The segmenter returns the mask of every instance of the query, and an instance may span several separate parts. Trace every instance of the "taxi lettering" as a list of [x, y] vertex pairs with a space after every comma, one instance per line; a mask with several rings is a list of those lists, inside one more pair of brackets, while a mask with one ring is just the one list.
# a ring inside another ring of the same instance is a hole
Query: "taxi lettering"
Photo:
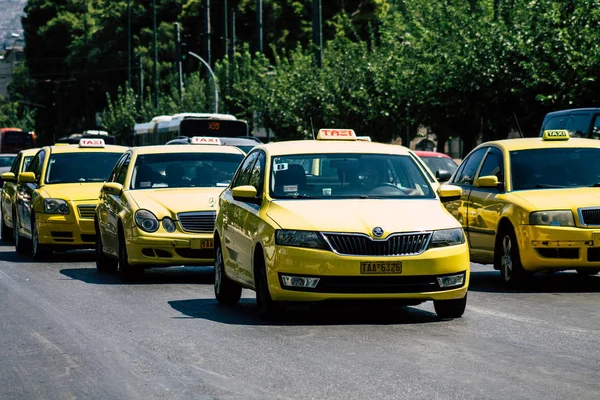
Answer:
[[81, 147], [104, 147], [105, 143], [103, 139], [81, 139], [79, 143], [80, 148]]
[[205, 144], [216, 145], [220, 145], [221, 143], [220, 139], [215, 137], [193, 137], [191, 141], [192, 144]]
[[317, 136], [317, 140], [339, 139], [348, 140], [356, 140], [356, 136], [355, 132], [351, 129], [320, 129]]

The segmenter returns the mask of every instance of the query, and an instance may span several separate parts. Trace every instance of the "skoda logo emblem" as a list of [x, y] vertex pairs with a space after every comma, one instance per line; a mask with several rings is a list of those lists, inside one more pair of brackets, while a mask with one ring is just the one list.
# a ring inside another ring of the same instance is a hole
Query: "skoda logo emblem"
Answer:
[[215, 206], [215, 202], [214, 198], [210, 197], [212, 198], [209, 198], [208, 202], [210, 207], [214, 207]]
[[377, 237], [381, 237], [384, 233], [384, 230], [380, 227], [374, 227], [372, 231], [373, 235]]

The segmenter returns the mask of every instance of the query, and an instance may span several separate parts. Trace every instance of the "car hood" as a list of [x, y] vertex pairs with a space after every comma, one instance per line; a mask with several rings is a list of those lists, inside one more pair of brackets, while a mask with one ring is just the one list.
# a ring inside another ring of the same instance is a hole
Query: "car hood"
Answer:
[[460, 227], [456, 219], [448, 213], [437, 199], [401, 200], [382, 199], [330, 200], [306, 200], [296, 199], [274, 201], [270, 203], [266, 214], [282, 228], [291, 229], [338, 232], [354, 232], [372, 234], [373, 227], [381, 227], [384, 231], [384, 237], [391, 233], [422, 231]]
[[581, 188], [575, 189], [572, 188], [568, 189], [541, 189], [513, 192], [514, 196], [523, 200], [529, 204], [533, 210], [548, 210], [567, 209], [576, 210], [577, 208], [595, 206], [600, 207], [600, 188]]
[[87, 182], [83, 183], [73, 183], [53, 184], [45, 185], [41, 188], [45, 193], [45, 198], [54, 198], [77, 202], [82, 201], [98, 201], [101, 189], [104, 183], [105, 182]]
[[217, 210], [219, 197], [224, 188], [211, 187], [207, 188], [155, 189], [131, 190], [128, 193], [140, 209], [146, 209], [152, 212], [160, 219], [167, 216], [173, 219], [177, 219], [177, 214], [181, 212]]

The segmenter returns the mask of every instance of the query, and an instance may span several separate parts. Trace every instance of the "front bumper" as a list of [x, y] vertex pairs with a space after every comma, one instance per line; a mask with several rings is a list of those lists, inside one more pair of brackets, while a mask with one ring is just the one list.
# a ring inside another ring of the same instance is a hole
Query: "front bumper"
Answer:
[[149, 268], [185, 265], [192, 266], [205, 266], [214, 264], [214, 246], [212, 233], [200, 234], [185, 234], [177, 232], [172, 233], [152, 234], [146, 233], [134, 227], [131, 234], [127, 239], [127, 252], [130, 264], [134, 265], [145, 266]]
[[[468, 290], [470, 267], [469, 253], [467, 245], [462, 245], [428, 250], [419, 255], [386, 257], [378, 256], [341, 256], [329, 251], [316, 250], [281, 246], [276, 246], [273, 258], [267, 261], [267, 277], [272, 300], [293, 302], [302, 301], [351, 300], [379, 299], [384, 300], [446, 300], [463, 298]], [[397, 275], [390, 274], [382, 275], [369, 275], [361, 274], [360, 269], [361, 262], [402, 262], [402, 273]], [[314, 289], [303, 289], [285, 287], [282, 283], [281, 275], [290, 275], [321, 278]], [[447, 288], [440, 288], [437, 282], [437, 277], [465, 273], [463, 286]]]
[[543, 226], [521, 225], [518, 230], [519, 247], [522, 265], [528, 271], [579, 269], [589, 268], [594, 269], [600, 268], [600, 229], [590, 229], [575, 227], [563, 227]]
[[95, 245], [95, 229], [93, 219], [81, 219], [72, 214], [64, 215], [36, 213], [36, 220], [38, 232], [38, 240], [40, 244], [49, 245], [52, 247], [93, 248]]

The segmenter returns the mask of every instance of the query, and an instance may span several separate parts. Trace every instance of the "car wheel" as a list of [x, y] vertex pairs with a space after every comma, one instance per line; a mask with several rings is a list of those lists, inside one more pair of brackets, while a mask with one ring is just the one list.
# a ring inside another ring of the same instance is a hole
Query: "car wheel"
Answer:
[[434, 300], [434, 308], [436, 313], [440, 318], [447, 319], [460, 318], [464, 313], [466, 307], [467, 301], [467, 294], [462, 299], [446, 300]]
[[576, 271], [579, 275], [584, 276], [590, 276], [597, 275], [599, 272], [600, 274], [600, 269], [576, 269]]
[[1, 239], [6, 242], [9, 242], [13, 240], [13, 234], [12, 229], [7, 226], [3, 216], [2, 215], [1, 232]]
[[529, 281], [532, 275], [524, 269], [521, 263], [520, 255], [515, 234], [512, 228], [505, 228], [500, 233], [499, 241], [495, 252], [496, 254], [496, 261], [499, 265], [499, 269], [503, 280], [507, 286], [514, 289], [523, 288]]
[[103, 250], [103, 246], [100, 232], [97, 224], [95, 224], [96, 232], [96, 263], [97, 271], [101, 273], [105, 273], [116, 272], [118, 267], [119, 261], [118, 259], [115, 259], [106, 255]]
[[21, 236], [18, 228], [19, 224], [17, 214], [13, 209], [13, 234], [16, 252], [23, 255], [27, 255], [29, 249], [27, 245], [26, 239]]
[[282, 304], [272, 300], [269, 289], [266, 268], [261, 254], [260, 259], [256, 261], [255, 270], [256, 301], [259, 315], [261, 318], [269, 320], [278, 318], [283, 314], [284, 308]]
[[130, 281], [140, 277], [143, 272], [143, 269], [133, 266], [129, 264], [126, 246], [123, 232], [121, 227], [119, 231], [119, 248], [118, 271], [121, 278], [125, 281]]
[[31, 226], [32, 234], [32, 256], [37, 260], [43, 260], [47, 258], [51, 253], [49, 246], [39, 243], [39, 235], [36, 221], [34, 216], [32, 216], [32, 228]]
[[238, 284], [227, 277], [224, 268], [224, 264], [221, 246], [215, 242], [215, 264], [214, 269], [215, 273], [214, 280], [214, 290], [216, 299], [220, 304], [231, 305], [238, 303], [242, 292], [242, 287]]

